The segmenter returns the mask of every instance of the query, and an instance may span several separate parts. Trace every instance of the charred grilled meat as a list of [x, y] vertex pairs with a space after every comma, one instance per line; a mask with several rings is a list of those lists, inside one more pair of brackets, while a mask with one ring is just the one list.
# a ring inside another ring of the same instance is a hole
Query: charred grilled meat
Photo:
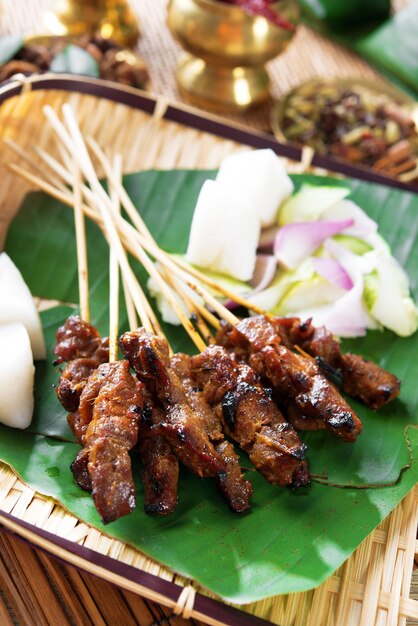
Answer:
[[330, 376], [341, 380], [342, 389], [349, 395], [360, 398], [366, 405], [375, 410], [397, 397], [400, 391], [400, 382], [394, 375], [375, 364], [358, 355], [350, 353], [342, 354], [340, 345], [325, 327], [314, 327], [310, 320], [303, 322], [298, 318], [273, 318], [272, 322], [284, 343], [290, 347], [297, 345], [307, 353], [315, 358], [317, 364], [326, 376]]
[[220, 419], [206, 401], [204, 395], [192, 378], [191, 369], [192, 358], [188, 355], [179, 353], [171, 358], [171, 366], [181, 381], [191, 408], [201, 416], [208, 436], [216, 451], [225, 462], [225, 473], [217, 477], [218, 486], [226, 498], [231, 509], [236, 512], [243, 512], [250, 508], [250, 499], [252, 492], [252, 486], [250, 481], [246, 480], [239, 464], [239, 458], [230, 442], [225, 440]]
[[143, 392], [142, 385], [132, 377], [127, 360], [101, 364], [90, 378], [81, 396], [79, 409], [80, 417], [79, 437], [84, 447], [77, 457], [72, 467], [76, 481], [84, 488], [91, 488], [95, 506], [105, 524], [131, 512], [135, 506], [135, 490], [132, 475], [129, 451], [136, 445], [138, 437], [138, 424], [143, 408]]
[[258, 375], [248, 365], [234, 362], [226, 350], [219, 346], [209, 346], [206, 350], [190, 359], [192, 375], [207, 401], [214, 409], [215, 415], [222, 424], [224, 431], [239, 444], [242, 449], [246, 451], [256, 468], [271, 483], [283, 486], [292, 484], [295, 472], [299, 472], [298, 485], [309, 483], [309, 476], [305, 466], [301, 469], [301, 463], [304, 459], [306, 448], [291, 425], [287, 423], [273, 401], [269, 390], [264, 388]]
[[177, 492], [179, 472], [179, 465], [178, 460], [167, 442], [159, 431], [159, 426], [165, 419], [164, 410], [151, 398], [150, 394], [145, 394], [145, 400], [139, 432], [139, 450], [143, 466], [143, 472], [142, 476], [145, 494], [144, 509], [147, 514], [167, 515], [174, 511], [177, 505]]
[[144, 382], [152, 396], [158, 399], [165, 411], [165, 420], [159, 424], [159, 428], [164, 437], [180, 460], [193, 472], [202, 477], [217, 476], [225, 473], [226, 467], [223, 459], [216, 451], [208, 436], [201, 418], [189, 405], [185, 391], [179, 378], [170, 366], [169, 351], [167, 341], [142, 329], [136, 331], [126, 333], [120, 337], [120, 346], [123, 353], [130, 363], [140, 380]]
[[71, 413], [77, 410], [81, 394], [91, 373], [101, 364], [108, 361], [109, 355], [107, 338], [102, 339], [96, 329], [90, 324], [84, 321], [78, 316], [70, 316], [64, 325], [58, 328], [56, 335], [56, 345], [53, 352], [57, 357], [55, 364], [68, 363], [60, 377], [56, 392], [59, 400], [65, 409]]
[[298, 430], [314, 430], [326, 428], [347, 442], [353, 442], [361, 432], [362, 426], [360, 419], [338, 392], [335, 386], [322, 375], [315, 361], [294, 352], [284, 345], [273, 322], [264, 315], [241, 320], [234, 328], [225, 324], [218, 334], [218, 342], [227, 348], [233, 350], [237, 358], [245, 360], [262, 378], [270, 383], [280, 404], [286, 408], [289, 419]]

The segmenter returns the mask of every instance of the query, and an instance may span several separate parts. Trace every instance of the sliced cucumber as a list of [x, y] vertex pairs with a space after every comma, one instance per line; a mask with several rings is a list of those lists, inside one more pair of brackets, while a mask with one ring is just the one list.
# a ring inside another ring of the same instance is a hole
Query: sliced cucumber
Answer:
[[292, 196], [282, 204], [278, 216], [278, 224], [282, 226], [289, 223], [298, 222], [314, 221], [320, 219], [324, 211], [350, 194], [349, 188], [337, 186], [316, 186], [304, 184], [299, 192]]
[[372, 246], [362, 239], [348, 235], [343, 234], [339, 234], [332, 237], [338, 243], [343, 246], [351, 252], [357, 255], [362, 255], [372, 250]]
[[418, 327], [418, 310], [410, 295], [408, 277], [406, 273], [394, 257], [380, 253], [376, 270], [365, 277], [365, 287], [364, 300], [370, 312], [377, 321], [400, 336], [408, 336], [414, 333]]

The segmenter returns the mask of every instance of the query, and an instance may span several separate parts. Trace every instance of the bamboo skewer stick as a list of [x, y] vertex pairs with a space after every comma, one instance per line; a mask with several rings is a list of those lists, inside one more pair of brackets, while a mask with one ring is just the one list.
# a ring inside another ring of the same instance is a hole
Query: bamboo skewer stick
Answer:
[[84, 215], [81, 204], [81, 177], [79, 167], [74, 159], [73, 168], [73, 175], [74, 179], [73, 194], [77, 257], [78, 274], [79, 296], [80, 314], [81, 318], [87, 322], [91, 321], [90, 320], [88, 277], [87, 251]]
[[[36, 172], [43, 176], [46, 176], [51, 183], [55, 185], [62, 190], [66, 190], [66, 187], [60, 179], [60, 178], [46, 171], [34, 160], [16, 143], [10, 138], [4, 139], [4, 143], [20, 157], [24, 161], [32, 166]], [[42, 150], [35, 148], [35, 151]]]
[[[138, 322], [134, 304], [126, 282], [122, 276], [122, 282], [125, 302], [128, 319], [129, 329], [134, 331], [138, 326]], [[113, 164], [115, 175], [119, 181], [122, 179], [122, 156], [118, 153], [114, 158]], [[120, 213], [120, 203], [117, 191], [109, 180], [109, 186], [111, 189], [111, 198], [115, 205], [115, 211]], [[110, 254], [113, 254], [112, 250]]]
[[[110, 246], [109, 253], [109, 362], [113, 362], [117, 360], [118, 350], [119, 306], [119, 266], [117, 257], [113, 248]], [[120, 178], [120, 173], [122, 168], [122, 164], [120, 155], [116, 155], [114, 159], [114, 167], [115, 175]], [[111, 198], [115, 208], [119, 213], [120, 207], [119, 199], [115, 191], [114, 187], [111, 187]], [[125, 299], [130, 292], [125, 291]]]

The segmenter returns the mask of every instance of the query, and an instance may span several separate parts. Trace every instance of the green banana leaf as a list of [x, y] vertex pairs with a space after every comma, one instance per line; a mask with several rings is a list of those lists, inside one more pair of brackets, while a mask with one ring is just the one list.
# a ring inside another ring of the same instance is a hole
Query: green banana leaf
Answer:
[[413, 90], [416, 98], [418, 97], [418, 2], [415, 1], [403, 10], [396, 13], [393, 17], [371, 33], [354, 39], [352, 43], [353, 49], [389, 76], [399, 80]]
[[400, 11], [389, 17], [390, 2], [383, 0], [375, 0], [371, 2], [341, 2], [337, 0], [301, 0], [304, 18], [308, 24], [335, 39], [340, 43], [351, 48], [372, 64], [390, 80], [414, 99], [418, 99], [418, 4], [416, 0]]
[[[372, 358], [398, 375], [402, 381], [401, 398], [375, 414], [359, 403], [352, 403], [364, 422], [364, 433], [354, 445], [344, 444], [325, 432], [307, 434], [310, 467], [316, 479], [308, 489], [295, 491], [270, 486], [252, 467], [245, 454], [241, 460], [255, 488], [251, 511], [241, 516], [231, 513], [211, 480], [201, 480], [185, 471], [181, 474], [178, 511], [166, 518], [148, 517], [142, 510], [143, 493], [137, 459], [134, 464], [138, 493], [138, 507], [131, 515], [105, 527], [101, 523], [89, 495], [76, 487], [69, 468], [78, 448], [67, 426], [65, 416], [51, 388], [59, 375], [51, 363], [55, 329], [75, 308], [61, 305], [44, 312], [42, 318], [49, 354], [46, 362], [37, 364], [35, 417], [30, 428], [23, 432], [0, 427], [0, 459], [12, 466], [26, 483], [41, 492], [55, 497], [79, 518], [112, 536], [135, 545], [145, 553], [204, 586], [228, 601], [244, 604], [273, 595], [310, 589], [325, 580], [409, 491], [418, 479], [418, 431], [412, 426], [417, 424], [418, 335], [404, 340], [388, 332], [369, 332], [366, 338], [344, 342], [343, 347]], [[28, 195], [8, 234], [6, 249], [21, 270], [34, 295], [70, 303], [78, 300], [73, 212], [40, 192]], [[166, 172], [153, 171], [125, 176], [124, 184], [159, 244], [169, 251], [184, 252], [195, 202], [203, 181], [216, 175], [214, 171], [178, 171]], [[418, 296], [416, 268], [418, 264], [418, 195], [353, 180], [343, 180], [352, 190], [351, 197], [377, 221], [393, 252], [410, 274], [414, 295]], [[105, 333], [108, 321], [108, 250], [95, 224], [88, 223], [87, 228], [92, 314], [92, 321]], [[193, 351], [192, 346], [181, 329], [164, 326], [174, 350]], [[307, 175], [294, 176], [297, 189], [302, 183], [343, 184], [335, 180]], [[141, 281], [145, 282], [145, 274], [134, 264]], [[121, 330], [125, 328], [126, 320], [122, 315]]]
[[350, 28], [367, 25], [375, 24], [389, 17], [391, 6], [391, 0], [369, 0], [365, 2], [362, 0], [352, 0], [349, 2], [341, 2], [341, 0], [299, 0], [304, 14], [308, 19], [321, 22], [337, 30]]

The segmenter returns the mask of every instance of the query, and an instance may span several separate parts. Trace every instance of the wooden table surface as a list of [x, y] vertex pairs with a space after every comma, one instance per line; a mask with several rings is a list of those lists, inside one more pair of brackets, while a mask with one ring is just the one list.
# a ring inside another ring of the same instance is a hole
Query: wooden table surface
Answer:
[[166, 608], [145, 600], [130, 592], [122, 590], [111, 584], [68, 565], [59, 562], [42, 551], [34, 549], [23, 540], [3, 531], [0, 535], [0, 626], [204, 626], [199, 622], [175, 616]]
[[[198, 622], [175, 616], [168, 610], [67, 565], [63, 564], [8, 533], [0, 532], [0, 626], [46, 626], [88, 625], [129, 626], [199, 626]], [[271, 63], [269, 67], [273, 82], [272, 89], [274, 97], [279, 97], [296, 84], [318, 75], [335, 75], [372, 77], [376, 73], [368, 64], [351, 53], [328, 41], [303, 26], [286, 53]], [[154, 91], [175, 100], [179, 97], [173, 74], [176, 62], [181, 50], [172, 39], [165, 25], [166, 0], [131, 0], [132, 9], [140, 16], [143, 34], [138, 49], [148, 63]], [[43, 32], [42, 15], [45, 9], [55, 3], [50, 0], [4, 0], [0, 26], [0, 34], [14, 32]], [[270, 103], [255, 112], [241, 116], [240, 121], [257, 128], [268, 130]], [[407, 0], [397, 0], [396, 6], [404, 5]]]

